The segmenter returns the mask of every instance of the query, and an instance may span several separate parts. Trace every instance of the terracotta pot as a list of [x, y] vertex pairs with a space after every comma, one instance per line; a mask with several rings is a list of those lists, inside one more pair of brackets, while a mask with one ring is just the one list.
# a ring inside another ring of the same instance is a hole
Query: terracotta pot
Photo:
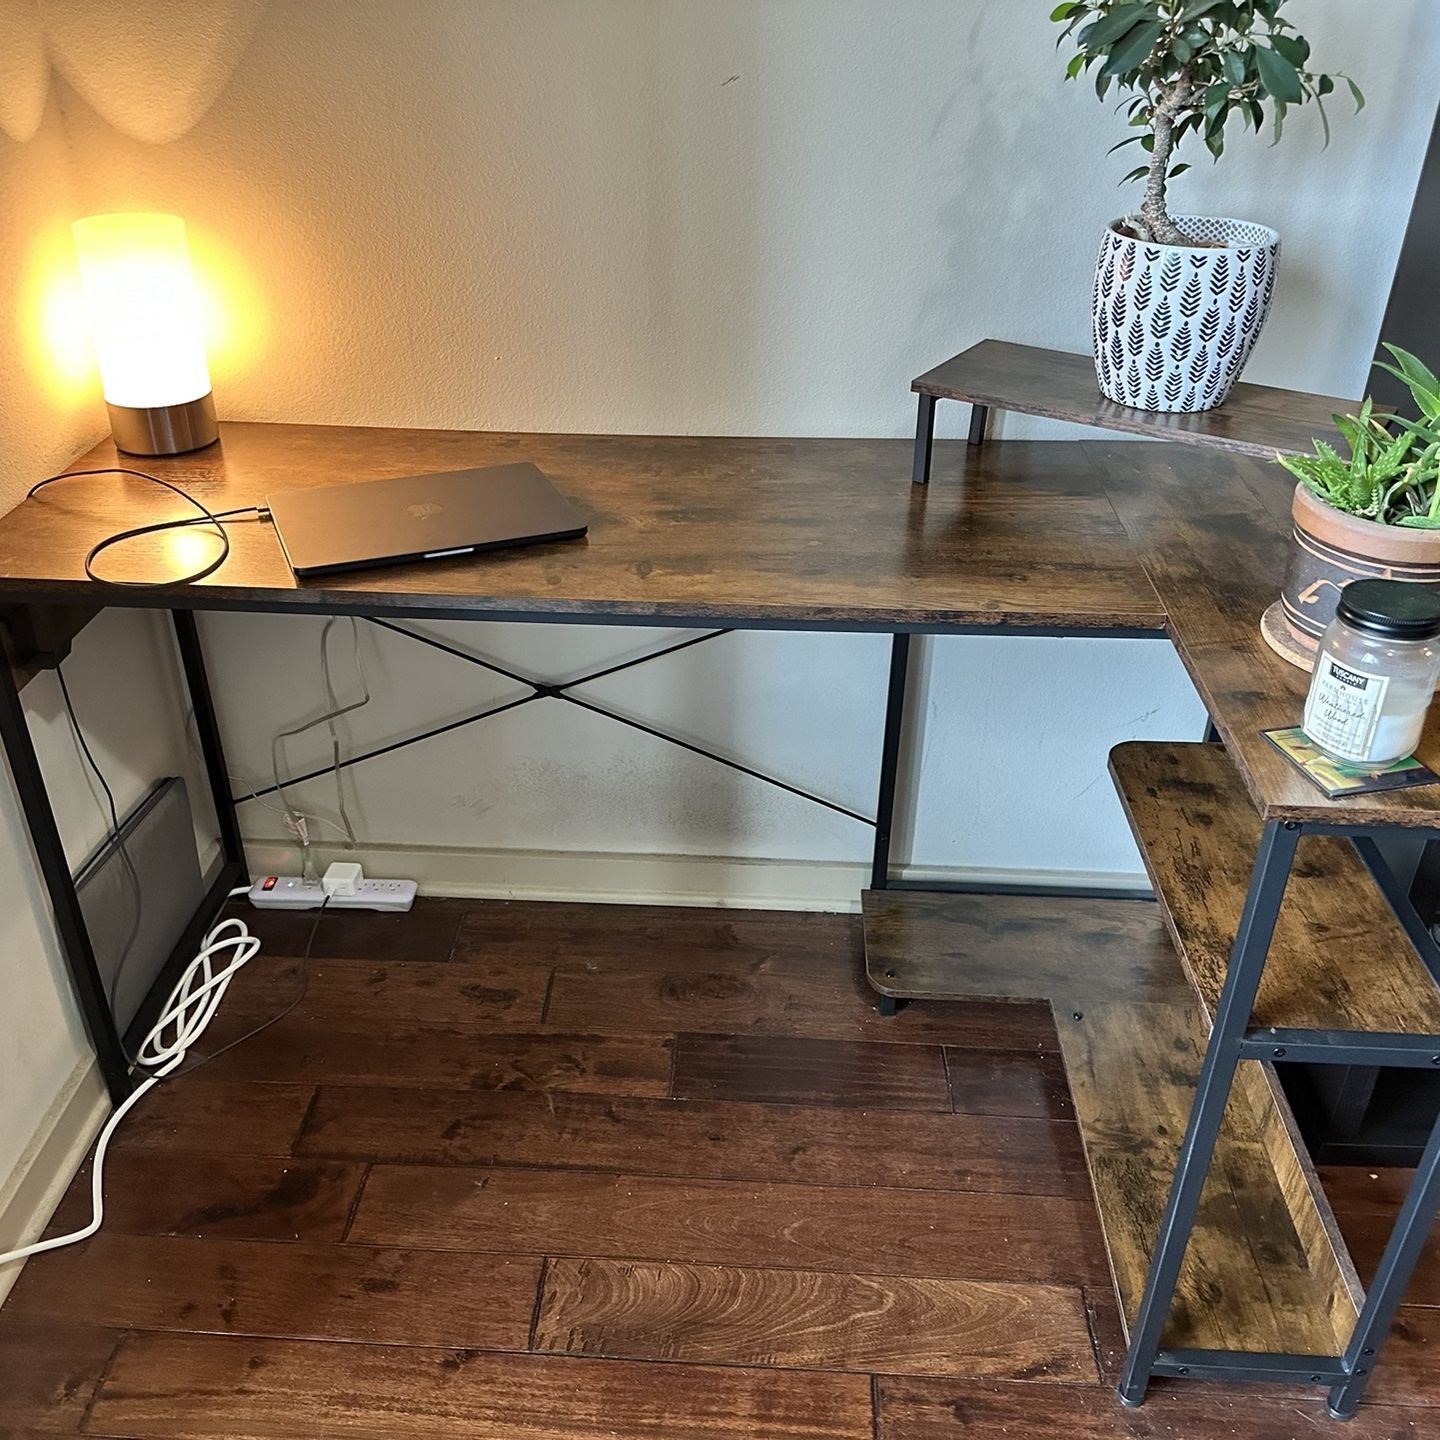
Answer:
[[1296, 485], [1292, 507], [1294, 544], [1282, 593], [1283, 617], [1290, 636], [1311, 653], [1334, 616], [1341, 589], [1354, 580], [1379, 577], [1440, 587], [1440, 532], [1386, 525], [1344, 514], [1321, 501], [1303, 485]]

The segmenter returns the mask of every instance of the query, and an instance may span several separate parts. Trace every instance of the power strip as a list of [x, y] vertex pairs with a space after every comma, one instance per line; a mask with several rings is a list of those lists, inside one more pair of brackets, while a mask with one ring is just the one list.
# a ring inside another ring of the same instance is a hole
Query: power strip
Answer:
[[[335, 893], [328, 896], [328, 908], [332, 910], [365, 910], [389, 912], [405, 912], [412, 908], [418, 889], [416, 881], [361, 879], [352, 894]], [[249, 901], [260, 909], [294, 910], [319, 909], [327, 900], [326, 891], [320, 881], [308, 882], [299, 877], [268, 876], [256, 881], [248, 892]]]

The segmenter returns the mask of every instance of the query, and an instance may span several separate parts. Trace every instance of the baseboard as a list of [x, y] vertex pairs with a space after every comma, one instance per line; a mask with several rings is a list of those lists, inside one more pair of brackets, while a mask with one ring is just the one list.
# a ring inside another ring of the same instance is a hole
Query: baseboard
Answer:
[[[319, 868], [337, 859], [359, 859], [369, 875], [417, 880], [423, 894], [467, 898], [498, 898], [844, 912], [858, 912], [860, 893], [870, 884], [868, 864], [703, 856], [442, 848], [364, 845], [354, 852], [318, 845], [312, 851]], [[896, 878], [942, 885], [946, 883], [1056, 885], [1149, 892], [1144, 874], [908, 866], [896, 868]], [[294, 845], [259, 838], [245, 841], [252, 874], [294, 872], [298, 862]]]
[[[20, 1248], [39, 1238], [111, 1110], [111, 1103], [93, 1055], [83, 1058], [46, 1113], [0, 1195], [0, 1253]], [[24, 1261], [0, 1267], [0, 1304], [5, 1299], [22, 1270]]]

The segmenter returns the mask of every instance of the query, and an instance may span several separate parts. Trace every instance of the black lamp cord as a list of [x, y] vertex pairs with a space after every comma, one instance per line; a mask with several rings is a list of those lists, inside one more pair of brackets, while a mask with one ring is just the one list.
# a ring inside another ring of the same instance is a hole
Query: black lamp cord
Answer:
[[[115, 1013], [116, 996], [122, 973], [131, 957], [141, 924], [143, 912], [143, 890], [140, 878], [128, 851], [113, 791], [95, 758], [79, 721], [63, 670], [58, 664], [56, 674], [73, 735], [86, 763], [105, 795], [113, 840], [124, 865], [132, 888], [133, 919], [107, 987], [107, 999], [112, 1017]], [[304, 1001], [308, 993], [312, 954], [320, 922], [330, 901], [327, 894], [315, 914], [298, 967], [298, 983], [294, 996], [281, 1010], [211, 1053], [186, 1064], [176, 1072], [176, 1078], [191, 1073], [284, 1019]], [[121, 1046], [129, 1063], [136, 1064], [136, 1057], [130, 1054], [122, 1038]]]
[[[79, 721], [62, 666], [57, 663], [56, 675], [72, 734], [84, 760], [103, 792], [107, 806], [112, 838], [124, 866], [132, 893], [132, 919], [107, 986], [106, 997], [112, 1015], [115, 1011], [118, 986], [140, 931], [143, 914], [143, 892], [139, 876], [128, 851], [113, 791], [93, 754]], [[133, 1062], [134, 1058], [126, 1050], [126, 1060]]]
[[[268, 518], [270, 512], [266, 506], [249, 506], [214, 513], [202, 502], [178, 485], [153, 474], [126, 467], [100, 467], [93, 469], [64, 472], [39, 481], [27, 492], [27, 499], [58, 482], [73, 478], [110, 474], [130, 475], [157, 484], [174, 493], [196, 509], [196, 516], [153, 523], [124, 530], [111, 535], [91, 547], [84, 559], [85, 575], [93, 582], [114, 587], [148, 589], [195, 583], [215, 573], [231, 555], [231, 541], [223, 521], [248, 516]], [[94, 562], [106, 550], [123, 542], [145, 535], [195, 525], [211, 525], [221, 541], [221, 552], [212, 562], [192, 573], [160, 581], [137, 581], [112, 579], [95, 572]]]

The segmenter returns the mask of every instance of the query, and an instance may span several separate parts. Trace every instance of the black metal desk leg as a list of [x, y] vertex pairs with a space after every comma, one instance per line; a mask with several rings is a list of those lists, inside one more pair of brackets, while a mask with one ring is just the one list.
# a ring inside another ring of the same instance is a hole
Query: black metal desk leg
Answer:
[[913, 483], [917, 485], [927, 485], [930, 479], [937, 397], [921, 393], [918, 397], [917, 425], [912, 476]]
[[871, 879], [871, 889], [885, 889], [889, 885], [891, 843], [901, 745], [905, 715], [906, 688], [911, 636], [905, 633], [893, 635], [889, 673]]
[[977, 447], [982, 446], [985, 440], [990, 412], [990, 406], [972, 404], [970, 425], [968, 437], [969, 446]]
[[1349, 1378], [1332, 1389], [1328, 1398], [1329, 1413], [1338, 1420], [1353, 1416], [1365, 1392], [1376, 1363], [1377, 1352], [1389, 1333], [1440, 1206], [1440, 1121], [1435, 1122], [1422, 1159], [1389, 1240], [1343, 1359]]
[[1424, 846], [1412, 880], [1410, 898], [1427, 925], [1434, 924], [1440, 917], [1440, 841], [1430, 840]]
[[241, 866], [248, 873], [235, 805], [194, 614], [189, 611], [176, 610], [171, 613], [182, 666], [187, 685], [218, 824], [224, 858]]
[[100, 974], [13, 673], [9, 664], [0, 659], [0, 736], [51, 905], [61, 950], [71, 977], [86, 1030], [111, 1099], [118, 1104], [130, 1095], [132, 1088], [128, 1064]]
[[1118, 1396], [1131, 1407], [1143, 1403], [1158, 1351], [1240, 1056], [1240, 1044], [1250, 1024], [1255, 999], [1301, 830], [1294, 822], [1271, 822], [1265, 826], [1185, 1134], [1178, 1154], [1176, 1171], [1150, 1264], [1143, 1299], [1134, 1325]]

